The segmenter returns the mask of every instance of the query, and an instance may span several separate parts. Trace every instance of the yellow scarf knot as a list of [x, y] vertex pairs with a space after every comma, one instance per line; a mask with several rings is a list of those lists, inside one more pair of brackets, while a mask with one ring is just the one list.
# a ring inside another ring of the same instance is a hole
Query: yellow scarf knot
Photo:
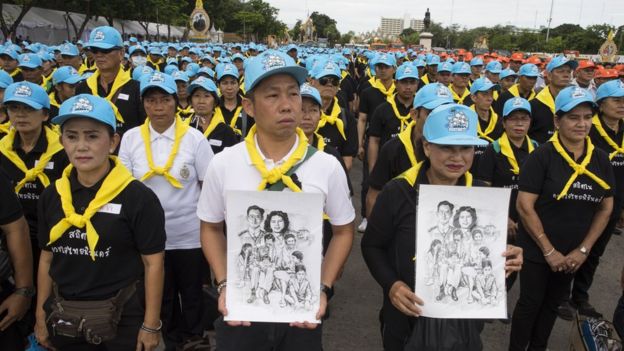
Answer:
[[322, 128], [327, 124], [334, 125], [338, 130], [345, 141], [346, 137], [344, 130], [344, 123], [340, 117], [341, 109], [338, 103], [338, 100], [335, 96], [334, 98], [333, 106], [330, 115], [325, 114], [325, 112], [322, 112], [320, 121], [317, 126], [316, 132]]
[[[117, 91], [124, 85], [132, 79], [129, 71], [122, 70], [124, 69], [121, 66], [115, 78], [107, 96], [104, 98], [111, 103], [117, 121], [124, 123], [124, 120], [115, 104], [113, 103], [112, 99], [117, 95]], [[89, 77], [86, 82], [88, 87], [91, 91], [92, 95], [98, 96], [98, 80], [100, 73], [97, 69], [94, 74]]]
[[624, 154], [624, 136], [620, 147], [607, 133], [603, 126], [601, 121], [597, 115], [594, 115], [592, 122], [594, 127], [602, 138], [607, 142], [610, 147], [615, 150], [609, 154], [609, 159], [611, 160], [618, 154]]
[[406, 129], [409, 124], [410, 124], [411, 118], [409, 112], [405, 115], [401, 115], [399, 111], [396, 103], [395, 100], [396, 94], [395, 96], [387, 98], [387, 101], [391, 106], [395, 116], [400, 122], [400, 132], [401, 132]]
[[[494, 139], [489, 136], [495, 129], [498, 120], [498, 116], [495, 112], [491, 106], [490, 109], [490, 117], [488, 125], [485, 131], [482, 131], [480, 123], [477, 124], [478, 130], [477, 129], [478, 135], [479, 137], [490, 142], [490, 143], [494, 141]], [[476, 108], [474, 104], [469, 108], [476, 112]]]

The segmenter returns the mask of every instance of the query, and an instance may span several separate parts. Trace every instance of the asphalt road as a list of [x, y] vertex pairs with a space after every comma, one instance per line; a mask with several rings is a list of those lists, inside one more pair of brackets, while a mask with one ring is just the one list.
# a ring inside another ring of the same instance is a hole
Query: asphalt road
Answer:
[[[324, 351], [382, 351], [378, 317], [378, 313], [382, 300], [381, 289], [371, 276], [362, 258], [360, 247], [361, 233], [356, 233], [352, 251], [341, 279], [337, 284], [335, 297], [331, 302], [331, 318], [323, 325]], [[624, 260], [624, 238], [620, 236], [613, 236], [596, 274], [595, 280], [590, 292], [591, 303], [610, 320], [621, 293], [619, 279]], [[487, 324], [481, 336], [487, 351], [507, 350], [510, 330], [511, 326], [496, 321]], [[550, 339], [549, 350], [554, 351], [569, 350], [569, 339], [574, 326], [573, 323], [558, 319]], [[358, 215], [360, 207], [361, 162], [355, 161], [351, 174], [355, 195], [353, 200]], [[508, 295], [508, 307], [511, 312], [519, 295], [519, 280]], [[356, 226], [360, 223], [360, 216], [357, 217]]]

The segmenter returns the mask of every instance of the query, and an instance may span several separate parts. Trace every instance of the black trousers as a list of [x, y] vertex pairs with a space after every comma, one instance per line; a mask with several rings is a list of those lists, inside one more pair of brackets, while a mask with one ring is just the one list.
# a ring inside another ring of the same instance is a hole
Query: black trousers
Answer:
[[217, 350], [222, 351], [289, 351], [293, 350], [300, 351], [322, 351], [322, 326], [320, 323], [315, 330], [311, 330], [291, 327], [286, 323], [262, 323], [252, 322], [250, 327], [233, 327], [228, 325], [221, 316], [215, 323]]
[[364, 157], [362, 162], [363, 164], [362, 174], [361, 193], [361, 217], [366, 219], [366, 199], [368, 191], [369, 185], [368, 179], [369, 177], [369, 166], [367, 156], [368, 150], [367, 152], [368, 146], [368, 138], [366, 135], [364, 143]]
[[618, 334], [621, 339], [624, 339], [624, 292], [623, 294], [620, 298], [613, 317], [613, 323], [616, 330]]
[[173, 350], [186, 340], [194, 336], [202, 336], [203, 332], [202, 324], [203, 300], [202, 290], [203, 274], [203, 262], [204, 258], [201, 249], [166, 250], [164, 263], [165, 269], [165, 276], [161, 317], [163, 321], [163, 336], [167, 350]]
[[[22, 351], [26, 348], [25, 338], [23, 334], [20, 330], [18, 326], [18, 322], [13, 322], [8, 328], [3, 331], [0, 331], [0, 349], [8, 351]], [[13, 289], [11, 284], [7, 282], [7, 284], [2, 283], [2, 287], [0, 287], [0, 303], [4, 301], [6, 298], [12, 294]], [[7, 312], [0, 314], [0, 320], [5, 317]]]
[[[73, 338], [62, 336], [55, 336], [50, 324], [48, 330], [50, 334], [50, 341], [57, 350], [66, 351], [136, 351], [138, 333], [143, 322], [145, 311], [144, 288], [143, 284], [137, 284], [137, 290], [133, 296], [128, 300], [124, 306], [120, 321], [118, 327], [116, 339], [97, 345], [88, 344], [83, 338]], [[44, 305], [44, 309], [48, 316], [50, 313], [50, 305], [54, 297], [51, 296]]]
[[513, 312], [509, 351], [541, 351], [546, 350], [551, 332], [557, 317], [557, 308], [570, 292], [570, 285], [573, 275], [569, 274], [552, 272], [548, 263], [539, 263], [525, 260], [520, 275], [520, 296]]
[[[572, 286], [571, 301], [577, 303], [590, 301], [588, 292], [593, 282], [595, 273], [599, 265], [601, 256], [603, 255], [609, 242], [615, 228], [618, 218], [611, 218], [607, 226], [592, 248], [586, 260], [576, 273], [574, 279]], [[620, 213], [619, 209], [616, 213]]]

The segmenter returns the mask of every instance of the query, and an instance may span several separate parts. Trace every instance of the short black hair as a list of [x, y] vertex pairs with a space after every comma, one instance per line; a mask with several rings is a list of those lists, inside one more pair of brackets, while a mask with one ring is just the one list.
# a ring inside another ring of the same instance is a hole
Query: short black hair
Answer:
[[264, 215], [265, 210], [262, 208], [256, 205], [252, 205], [248, 207], [247, 211], [247, 215], [249, 215], [250, 211], [255, 210], [259, 211], [261, 215], [261, 216], [265, 216]]

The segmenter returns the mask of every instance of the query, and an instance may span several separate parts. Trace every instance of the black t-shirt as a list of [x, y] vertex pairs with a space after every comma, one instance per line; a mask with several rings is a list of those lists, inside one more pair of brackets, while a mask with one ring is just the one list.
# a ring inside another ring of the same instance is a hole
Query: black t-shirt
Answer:
[[[118, 109], [124, 121], [124, 122], [117, 121], [117, 127], [116, 131], [121, 135], [126, 131], [144, 123], [146, 116], [141, 99], [139, 82], [132, 79], [122, 86], [121, 86], [116, 94], [116, 99], [113, 99], [115, 105]], [[76, 95], [81, 94], [92, 94], [92, 93], [85, 80], [76, 87]], [[104, 98], [108, 95], [109, 91], [104, 91], [104, 89], [98, 82], [98, 95]], [[112, 88], [111, 84], [108, 89]]]
[[[532, 113], [532, 119], [530, 128], [528, 134], [530, 138], [538, 142], [540, 145], [547, 142], [554, 134], [554, 115], [551, 109], [546, 105], [536, 98], [530, 101]], [[548, 90], [548, 87], [543, 88]]]
[[[336, 125], [334, 125], [327, 123], [322, 128], [318, 129], [317, 133], [323, 136], [325, 143], [335, 148], [343, 157], [352, 156], [352, 157], [357, 155], [358, 148], [357, 121], [346, 112], [344, 108], [341, 107], [341, 113], [339, 117], [343, 122], [345, 138], [341, 134]], [[327, 110], [332, 111], [334, 102], [332, 103]]]
[[[58, 116], [59, 111], [59, 107], [56, 106], [51, 103], [49, 112], [48, 121], [51, 121], [54, 117]], [[60, 106], [62, 103], [58, 97], [57, 94], [54, 94], [54, 102]]]
[[[60, 295], [67, 299], [84, 300], [99, 300], [113, 296], [121, 289], [143, 278], [144, 270], [141, 255], [149, 255], [164, 251], [166, 236], [164, 226], [164, 212], [156, 195], [144, 183], [134, 180], [122, 192], [109, 203], [105, 211], [100, 210], [90, 219], [99, 236], [99, 240], [95, 249], [96, 255], [95, 262], [91, 259], [86, 239], [86, 228], [80, 229], [72, 226], [55, 242], [48, 246], [50, 229], [65, 217], [58, 194], [54, 186], [48, 187], [42, 195], [39, 205], [39, 245], [42, 250], [52, 251], [53, 257], [49, 273], [53, 281], [58, 285]], [[70, 183], [74, 208], [78, 214], [82, 214], [103, 183], [104, 178], [90, 188], [78, 183], [75, 169], [70, 176]]]
[[[389, 102], [385, 101], [376, 108], [370, 119], [368, 135], [380, 138], [380, 147], [392, 138], [397, 136], [400, 132], [401, 124]], [[401, 103], [395, 95], [394, 99], [397, 109], [402, 116], [408, 115], [411, 108], [411, 106], [406, 106]], [[409, 123], [411, 119], [406, 122]]]
[[369, 120], [376, 108], [384, 102], [386, 101], [386, 96], [376, 88], [370, 86], [363, 90], [360, 97], [360, 107], [359, 112], [366, 114]]
[[[37, 206], [40, 196], [45, 189], [39, 178], [35, 180], [27, 183], [22, 187], [17, 195], [23, 208], [24, 215], [28, 223], [31, 236], [32, 239], [36, 239], [38, 227]], [[32, 169], [38, 161], [43, 153], [47, 150], [48, 143], [43, 130], [34, 147], [30, 152], [26, 153], [21, 149], [19, 133], [16, 134], [13, 145], [13, 149], [25, 164], [28, 169]], [[60, 177], [64, 169], [69, 163], [67, 156], [64, 150], [59, 150], [51, 159], [44, 170], [44, 173], [50, 181], [50, 186], [54, 186], [54, 181]], [[0, 167], [7, 176], [14, 187], [24, 178], [24, 174], [18, 167], [2, 154], [0, 154]]]
[[[478, 169], [479, 165], [479, 161], [481, 157], [485, 152], [487, 146], [475, 146], [475, 152], [474, 157], [473, 164], [471, 168], [471, 172], [476, 173]], [[504, 129], [502, 125], [502, 118], [499, 116], [497, 121], [492, 132], [487, 136], [493, 140], [496, 140], [501, 137], [504, 132]], [[485, 132], [491, 120], [485, 121], [480, 118], [478, 118], [479, 123], [481, 131]], [[491, 142], [486, 139], [482, 139], [489, 142]], [[492, 118], [492, 116], [489, 117]]]
[[[538, 195], [534, 208], [541, 221], [546, 234], [556, 250], [566, 255], [580, 245], [588, 231], [593, 220], [594, 214], [603, 198], [613, 196], [613, 188], [615, 183], [613, 170], [606, 153], [599, 149], [595, 148], [590, 162], [586, 168], [611, 186], [611, 190], [605, 190], [585, 174], [578, 176], [568, 191], [567, 195], [559, 200], [556, 199], [574, 171], [555, 149], [552, 142], [542, 145], [529, 155], [521, 169], [520, 178], [518, 184], [519, 190]], [[518, 245], [524, 248], [524, 258], [536, 262], [545, 262], [542, 252], [528, 233], [520, 220], [518, 236]], [[585, 156], [584, 153], [576, 162], [580, 162]], [[569, 153], [570, 157], [574, 158], [573, 154]]]
[[[479, 166], [474, 176], [479, 179], [490, 183], [492, 187], [510, 188], [511, 190], [509, 217], [516, 222], [518, 221], [518, 215], [516, 207], [516, 202], [518, 191], [518, 182], [519, 176], [513, 173], [508, 158], [499, 151], [496, 151], [493, 144], [487, 146], [484, 154], [479, 158]], [[526, 139], [521, 148], [516, 147], [512, 142], [509, 142], [519, 167], [522, 169], [524, 163], [529, 154]]]
[[[615, 177], [614, 204], [614, 209], [612, 218], [616, 218], [620, 216], [620, 212], [624, 201], [624, 155], [618, 152], [610, 161], [614, 171]], [[608, 154], [611, 154], [614, 150], [600, 134], [593, 125], [589, 135], [595, 147], [604, 151]], [[624, 135], [624, 124], [620, 123], [618, 132], [616, 132], [611, 129], [601, 122], [605, 131], [616, 144], [621, 145]]]
[[[246, 129], [245, 134], [243, 137], [247, 135], [247, 134], [251, 128], [255, 123], [254, 118], [248, 115], [241, 109], [237, 120], [235, 124], [236, 129], [243, 131], [243, 121], [246, 117]], [[227, 125], [230, 125], [236, 111], [241, 104], [242, 99], [237, 95], [237, 100], [238, 102], [236, 108], [232, 110], [229, 110], [225, 107], [223, 99], [220, 103], [219, 106], [223, 115], [225, 121]]]
[[[330, 145], [325, 145], [324, 149], [320, 151], [322, 151], [330, 155], [331, 155], [337, 159], [341, 165], [346, 175], [349, 189], [351, 195], [353, 195], [353, 190], [352, 183], [350, 179], [349, 174], [343, 159], [339, 152], [332, 146]], [[317, 135], [314, 135], [312, 145], [316, 147], [318, 144], [318, 140], [316, 136]]]
[[[407, 151], [399, 138], [395, 137], [390, 140], [381, 147], [377, 160], [369, 176], [368, 181], [369, 187], [381, 191], [385, 184], [408, 169], [412, 167], [412, 164], [407, 153]], [[420, 159], [417, 155], [415, 159]]]
[[[413, 292], [415, 280], [415, 267], [414, 263], [416, 234], [416, 212], [418, 197], [418, 184], [430, 184], [425, 173], [429, 166], [426, 161], [421, 168], [416, 179], [416, 186], [411, 186], [406, 180], [399, 178], [394, 179], [385, 186], [380, 194], [368, 219], [367, 229], [361, 241], [362, 254], [369, 270], [374, 278], [383, 289], [384, 297], [382, 312], [384, 323], [393, 329], [394, 336], [405, 333], [406, 340], [414, 328], [420, 330], [425, 327], [421, 323], [428, 325], [435, 323], [436, 319], [407, 317], [394, 307], [387, 296], [393, 283], [400, 280], [407, 284]], [[464, 319], [446, 320], [448, 329], [454, 326], [462, 329], [469, 328], [480, 329], [482, 321]], [[475, 180], [472, 186], [485, 186], [482, 182]], [[463, 176], [459, 181], [459, 185], [466, 184]]]
[[240, 141], [239, 136], [229, 125], [220, 122], [212, 132], [207, 138], [210, 145], [214, 154], [221, 152], [224, 148], [232, 146], [236, 144]]
[[16, 196], [14, 192], [14, 187], [9, 181], [4, 173], [0, 171], [0, 191], [3, 195], [0, 199], [0, 225], [5, 225], [13, 222], [17, 220], [23, 216], [22, 208], [19, 201]]

